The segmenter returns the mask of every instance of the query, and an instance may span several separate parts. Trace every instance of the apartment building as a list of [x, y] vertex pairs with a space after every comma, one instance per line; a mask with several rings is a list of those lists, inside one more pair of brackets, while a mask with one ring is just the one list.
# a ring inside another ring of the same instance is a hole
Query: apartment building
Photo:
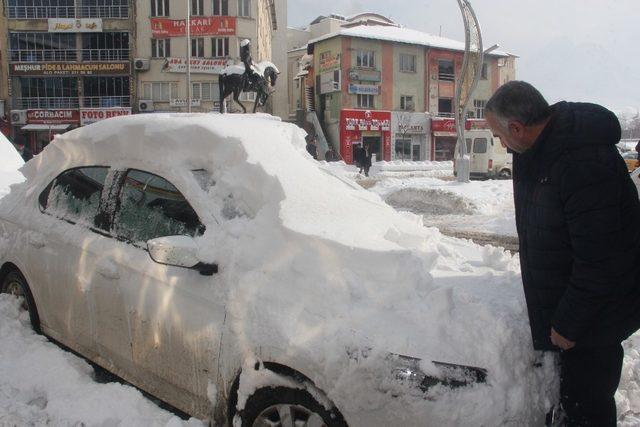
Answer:
[[135, 48], [133, 37], [133, 7], [130, 0], [7, 0], [2, 3], [3, 13], [0, 40], [2, 48], [2, 93], [10, 135], [16, 143], [24, 144], [34, 153], [41, 151], [55, 134], [111, 116], [131, 113], [131, 53]]
[[[377, 160], [453, 160], [456, 141], [454, 114], [455, 83], [461, 72], [465, 43], [401, 27], [390, 20], [375, 14], [364, 14], [344, 20], [339, 29], [307, 41], [306, 54], [313, 56], [312, 64], [300, 77], [304, 83], [293, 83], [298, 87], [304, 86], [298, 99], [307, 108], [315, 109], [327, 139], [348, 163], [352, 161], [354, 149], [360, 144], [369, 145]], [[515, 56], [494, 48], [486, 54], [480, 80], [470, 104], [468, 127], [484, 127], [484, 105], [500, 84], [515, 78]]]

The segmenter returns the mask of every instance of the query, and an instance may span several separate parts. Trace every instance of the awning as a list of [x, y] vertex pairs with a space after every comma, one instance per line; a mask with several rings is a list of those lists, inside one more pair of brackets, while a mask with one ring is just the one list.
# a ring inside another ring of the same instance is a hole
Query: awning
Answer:
[[70, 124], [50, 124], [52, 125], [44, 124], [29, 124], [22, 127], [21, 129], [25, 131], [62, 131], [68, 129], [70, 126]]

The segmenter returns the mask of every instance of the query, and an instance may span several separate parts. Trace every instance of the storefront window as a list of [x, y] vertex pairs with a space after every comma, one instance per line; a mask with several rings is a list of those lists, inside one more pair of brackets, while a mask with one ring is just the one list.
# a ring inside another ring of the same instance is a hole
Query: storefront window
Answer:
[[76, 34], [54, 33], [30, 32], [9, 32], [9, 38], [10, 60], [16, 62], [34, 62], [57, 61], [77, 61], [76, 44]]
[[117, 77], [85, 77], [83, 82], [84, 84], [84, 107], [99, 107], [103, 108], [114, 107], [126, 107], [130, 106], [130, 84], [128, 76], [121, 76]]
[[395, 156], [396, 160], [411, 160], [411, 139], [396, 139], [395, 146]]

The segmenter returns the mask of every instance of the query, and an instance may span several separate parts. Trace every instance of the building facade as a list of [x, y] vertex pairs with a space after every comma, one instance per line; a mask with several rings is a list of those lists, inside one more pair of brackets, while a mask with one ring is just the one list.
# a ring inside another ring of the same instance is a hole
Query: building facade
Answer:
[[[323, 130], [328, 140], [347, 162], [351, 162], [355, 148], [360, 144], [369, 145], [377, 160], [453, 160], [456, 142], [454, 110], [455, 85], [461, 71], [464, 52], [464, 43], [407, 29], [378, 17], [360, 15], [356, 19], [346, 20], [340, 29], [308, 41], [307, 53], [313, 55], [312, 66], [302, 75], [305, 97], [299, 95], [298, 102], [316, 111]], [[500, 84], [515, 78], [515, 56], [496, 50], [486, 54], [480, 80], [469, 108], [467, 127], [484, 127], [484, 105]]]
[[[188, 49], [186, 33], [187, 6], [190, 8], [191, 22], [190, 30], [191, 64], [191, 111], [198, 112], [219, 111], [220, 92], [218, 82], [221, 71], [228, 65], [239, 63], [240, 42], [245, 38], [251, 41], [253, 62], [272, 60], [273, 41], [279, 24], [274, 0], [148, 0], [138, 2], [139, 6], [136, 16], [136, 54], [133, 63], [136, 87], [134, 111], [141, 112], [168, 111], [187, 111], [188, 87], [186, 71]], [[240, 96], [248, 109], [252, 108], [255, 94], [250, 93]]]
[[17, 144], [23, 144], [33, 153], [39, 153], [55, 134], [114, 115], [131, 114], [132, 86], [131, 53], [135, 48], [133, 33], [133, 17], [134, 9], [130, 0], [49, 0], [45, 3], [26, 0], [8, 0], [3, 3], [3, 27], [0, 35], [2, 47], [2, 94], [5, 104], [6, 117], [10, 127], [9, 134]]

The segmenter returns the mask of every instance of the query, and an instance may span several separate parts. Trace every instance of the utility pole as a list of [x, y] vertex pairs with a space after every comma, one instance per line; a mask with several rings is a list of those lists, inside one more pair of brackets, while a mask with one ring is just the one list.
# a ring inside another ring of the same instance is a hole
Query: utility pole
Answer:
[[465, 30], [465, 50], [462, 69], [456, 83], [455, 107], [454, 105], [457, 139], [457, 153], [456, 166], [457, 178], [458, 182], [469, 182], [470, 170], [470, 158], [467, 152], [464, 134], [467, 112], [474, 91], [480, 78], [484, 59], [480, 26], [476, 16], [468, 0], [457, 0], [461, 11]]
[[190, 26], [190, 0], [186, 0], [187, 8], [186, 28], [187, 50], [187, 105], [188, 112], [191, 113], [192, 109], [191, 108], [191, 90], [192, 92], [191, 83], [191, 56], [192, 54], [191, 49]]

